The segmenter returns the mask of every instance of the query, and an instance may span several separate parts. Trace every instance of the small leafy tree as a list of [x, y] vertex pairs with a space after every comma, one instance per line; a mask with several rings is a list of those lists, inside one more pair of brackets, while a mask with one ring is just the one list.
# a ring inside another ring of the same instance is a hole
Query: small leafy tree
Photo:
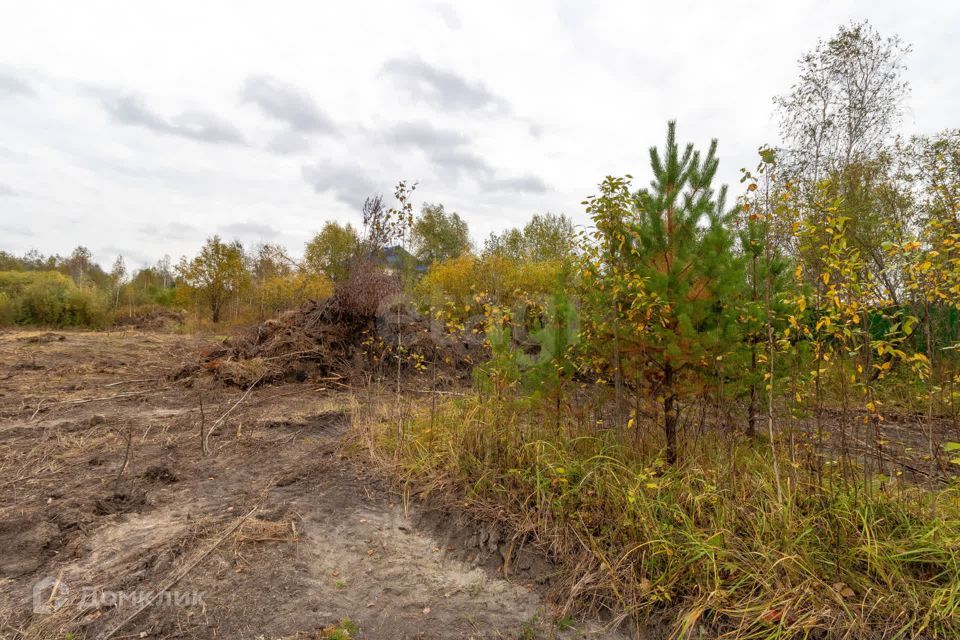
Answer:
[[285, 248], [279, 244], [261, 243], [254, 250], [249, 257], [252, 275], [256, 280], [258, 284], [273, 278], [290, 276], [295, 271], [296, 263], [288, 254]]
[[526, 245], [524, 236], [522, 230], [517, 228], [511, 228], [498, 233], [492, 233], [485, 239], [483, 251], [484, 255], [501, 257], [514, 260], [520, 260], [525, 256], [526, 250]]
[[646, 298], [643, 294], [643, 277], [631, 270], [630, 265], [633, 256], [634, 228], [629, 221], [634, 212], [634, 199], [631, 193], [631, 177], [608, 177], [599, 185], [600, 193], [583, 201], [596, 228], [585, 244], [583, 256], [584, 268], [582, 272], [586, 303], [594, 309], [584, 330], [591, 342], [597, 345], [610, 345], [592, 364], [593, 368], [610, 371], [614, 382], [616, 423], [621, 426], [623, 419], [624, 373], [624, 353], [629, 351], [635, 354], [643, 349], [623, 347], [637, 347], [637, 339], [646, 331]]
[[750, 213], [738, 235], [746, 264], [746, 293], [740, 305], [742, 331], [749, 356], [749, 362], [744, 380], [749, 386], [749, 397], [747, 427], [747, 436], [754, 436], [761, 391], [769, 377], [766, 365], [769, 357], [766, 353], [769, 341], [768, 327], [777, 323], [777, 299], [771, 296], [772, 305], [768, 305], [767, 287], [772, 286], [777, 291], [783, 289], [786, 263], [779, 255], [768, 253], [765, 242], [766, 228], [765, 221], [759, 218], [758, 214]]
[[484, 253], [488, 255], [496, 255], [515, 260], [554, 261], [564, 261], [574, 255], [579, 245], [579, 238], [573, 223], [566, 215], [549, 213], [535, 214], [522, 229], [516, 228], [509, 229], [497, 234], [492, 234], [484, 241]]
[[224, 305], [248, 285], [250, 277], [246, 264], [243, 247], [239, 241], [228, 243], [223, 242], [218, 235], [213, 235], [206, 243], [197, 256], [190, 260], [182, 258], [177, 268], [178, 274], [200, 300], [210, 307], [213, 322], [219, 323]]
[[110, 277], [114, 295], [113, 308], [119, 307], [119, 300], [121, 291], [126, 281], [127, 273], [127, 269], [122, 255], [118, 255], [111, 268]]
[[88, 274], [94, 267], [93, 256], [89, 249], [83, 246], [78, 246], [63, 263], [63, 267], [74, 280], [74, 282], [81, 286], [84, 284]]
[[447, 212], [442, 204], [433, 204], [425, 203], [422, 207], [421, 212], [414, 222], [411, 231], [411, 241], [416, 257], [426, 265], [457, 257], [468, 252], [470, 248], [468, 224], [455, 212]]
[[321, 231], [307, 243], [304, 258], [305, 268], [312, 273], [323, 275], [336, 283], [346, 278], [350, 271], [352, 263], [356, 256], [359, 244], [359, 237], [353, 226], [348, 223], [344, 225], [331, 221], [327, 221]]
[[524, 228], [523, 233], [529, 258], [540, 261], [549, 260], [563, 260], [570, 257], [575, 251], [577, 246], [577, 233], [571, 220], [563, 214], [548, 213], [542, 214], [535, 214]]
[[164, 290], [173, 284], [174, 276], [174, 268], [170, 256], [166, 254], [158, 260], [154, 268], [155, 272], [160, 276], [161, 282], [161, 286]]
[[551, 421], [559, 434], [565, 411], [565, 389], [576, 371], [576, 361], [573, 351], [579, 340], [579, 315], [576, 307], [568, 297], [569, 273], [559, 273], [553, 292], [547, 298], [529, 334], [530, 343], [525, 347], [518, 346], [513, 329], [519, 329], [523, 333], [522, 318], [498, 305], [485, 305], [485, 335], [491, 349], [491, 359], [475, 369], [475, 377], [482, 390], [496, 394], [497, 400], [509, 399], [531, 408], [547, 404], [552, 410]]
[[529, 337], [539, 346], [539, 352], [526, 377], [528, 385], [533, 384], [532, 397], [539, 397], [552, 400], [555, 428], [559, 433], [564, 411], [564, 388], [575, 372], [575, 364], [572, 354], [573, 347], [577, 344], [579, 333], [579, 320], [576, 307], [566, 294], [568, 275], [564, 272], [559, 277], [556, 289], [547, 301], [542, 320]]
[[944, 130], [933, 136], [919, 136], [912, 138], [906, 150], [913, 180], [922, 192], [920, 203], [923, 216], [928, 222], [937, 222], [941, 228], [947, 228], [954, 232], [960, 231], [960, 128]]
[[771, 230], [776, 219], [782, 216], [790, 197], [789, 191], [782, 191], [773, 176], [776, 165], [776, 154], [774, 148], [762, 147], [759, 152], [761, 160], [754, 173], [743, 169], [741, 181], [747, 184], [747, 192], [741, 205], [741, 215], [737, 222], [739, 247], [744, 259], [746, 292], [740, 299], [740, 314], [741, 334], [746, 344], [749, 361], [746, 375], [738, 375], [748, 387], [749, 397], [746, 434], [751, 437], [755, 436], [759, 402], [764, 390], [768, 397], [768, 421], [773, 418], [770, 403], [774, 373], [774, 357], [777, 346], [775, 337], [781, 330], [788, 311], [781, 294], [789, 287], [788, 262], [771, 237]]

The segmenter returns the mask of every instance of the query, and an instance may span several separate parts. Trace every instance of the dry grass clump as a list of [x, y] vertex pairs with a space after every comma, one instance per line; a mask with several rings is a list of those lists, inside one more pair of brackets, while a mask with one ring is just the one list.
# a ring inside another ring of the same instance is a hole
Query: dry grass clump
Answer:
[[299, 536], [296, 526], [295, 521], [289, 519], [276, 521], [256, 517], [245, 520], [236, 531], [235, 539], [238, 546], [247, 543], [274, 542], [295, 542]]
[[263, 358], [256, 357], [244, 360], [215, 360], [206, 365], [207, 369], [214, 372], [219, 379], [230, 384], [244, 388], [248, 388], [261, 379], [275, 376], [280, 373], [277, 367], [272, 365]]

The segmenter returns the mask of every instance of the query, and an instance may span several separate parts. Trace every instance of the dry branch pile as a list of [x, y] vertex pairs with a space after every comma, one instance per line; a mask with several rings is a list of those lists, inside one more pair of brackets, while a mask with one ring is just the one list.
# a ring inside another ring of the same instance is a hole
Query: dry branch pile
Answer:
[[448, 333], [442, 325], [419, 313], [404, 299], [398, 278], [371, 267], [357, 270], [325, 300], [304, 302], [300, 307], [229, 338], [222, 347], [206, 354], [198, 365], [189, 366], [174, 374], [178, 379], [202, 370], [212, 371], [219, 380], [246, 388], [259, 381], [323, 379], [349, 379], [361, 374], [374, 376], [395, 374], [398, 361], [403, 372], [441, 372], [445, 380], [457, 377], [481, 360], [484, 348], [481, 336]]

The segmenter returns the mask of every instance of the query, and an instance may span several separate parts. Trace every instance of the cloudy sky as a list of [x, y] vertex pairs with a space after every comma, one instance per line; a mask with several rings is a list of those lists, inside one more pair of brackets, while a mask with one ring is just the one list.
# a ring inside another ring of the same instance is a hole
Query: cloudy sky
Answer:
[[196, 2], [60, 2], [0, 0], [0, 249], [64, 254], [82, 243], [106, 266], [120, 253], [137, 266], [195, 251], [208, 235], [285, 244], [295, 255], [326, 219], [359, 223], [359, 206], [369, 193], [390, 193], [397, 179], [420, 181], [415, 202], [442, 202], [468, 219], [475, 240], [544, 211], [563, 212], [584, 223], [581, 201], [605, 175], [629, 173], [648, 180], [646, 148], [661, 141], [667, 119], [677, 118], [679, 137], [702, 144], [719, 137], [722, 179], [737, 186], [740, 166], [754, 166], [757, 146], [777, 139], [770, 98], [790, 89], [799, 56], [846, 21], [869, 18], [883, 34], [897, 33], [914, 46], [907, 73], [913, 92], [903, 130], [909, 134], [956, 127], [960, 92], [960, 4], [947, 2], [685, 2], [546, 2]]

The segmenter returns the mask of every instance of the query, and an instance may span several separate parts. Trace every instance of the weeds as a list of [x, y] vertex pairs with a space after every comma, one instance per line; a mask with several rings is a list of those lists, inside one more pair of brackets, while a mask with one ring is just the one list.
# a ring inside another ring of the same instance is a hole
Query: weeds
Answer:
[[358, 631], [357, 625], [348, 618], [343, 618], [335, 625], [325, 628], [322, 632], [321, 637], [325, 640], [348, 640], [356, 635]]
[[[568, 568], [561, 594], [568, 610], [607, 610], [641, 624], [668, 613], [679, 638], [701, 627], [740, 638], [859, 637], [957, 637], [960, 625], [960, 486], [932, 492], [900, 483], [877, 483], [870, 491], [842, 481], [838, 467], [826, 465], [822, 491], [786, 456], [779, 461], [784, 473], [783, 499], [778, 500], [769, 447], [742, 437], [732, 445], [715, 435], [705, 435], [679, 466], [666, 465], [660, 457], [645, 461], [637, 452], [663, 443], [626, 444], [616, 432], [600, 429], [560, 429], [520, 405], [475, 396], [443, 403], [432, 417], [425, 411], [410, 418], [401, 448], [390, 425], [375, 429], [375, 444], [391, 456], [399, 450], [401, 468], [412, 483], [438, 485], [459, 493], [475, 506], [496, 505], [518, 532], [535, 537]], [[659, 437], [644, 433], [640, 441]]]

